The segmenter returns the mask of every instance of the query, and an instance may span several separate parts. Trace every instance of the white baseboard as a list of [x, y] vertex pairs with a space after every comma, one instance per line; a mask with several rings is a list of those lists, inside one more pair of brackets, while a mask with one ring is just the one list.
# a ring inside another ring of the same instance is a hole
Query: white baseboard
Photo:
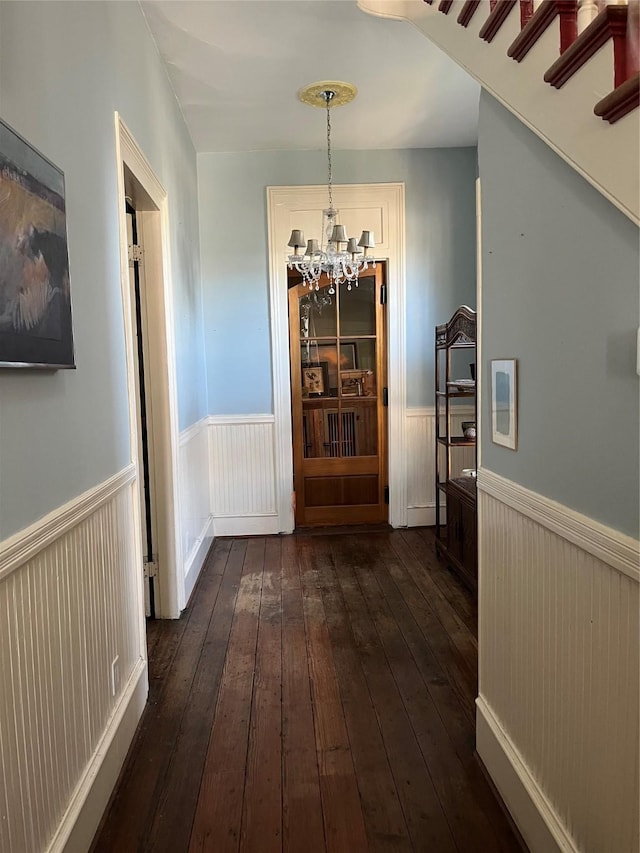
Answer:
[[144, 709], [148, 693], [148, 684], [146, 660], [140, 658], [133, 671], [100, 741], [78, 785], [46, 853], [78, 853], [89, 849], [94, 836], [111, 796]]
[[435, 526], [435, 506], [425, 506], [423, 507], [407, 507], [407, 527], [428, 526]]
[[218, 516], [214, 518], [214, 537], [227, 536], [250, 536], [277, 535], [280, 531], [279, 515], [275, 514], [267, 514], [263, 515], [229, 516]]
[[481, 696], [476, 699], [476, 749], [516, 824], [531, 853], [579, 853], [557, 814], [540, 788], [517, 750], [493, 713], [485, 699]]
[[188, 605], [189, 600], [199, 576], [207, 555], [214, 540], [213, 527], [213, 518], [210, 516], [206, 521], [201, 533], [193, 547], [189, 556], [186, 561], [185, 582], [185, 601]]
[[[435, 526], [436, 522], [436, 509], [434, 504], [429, 506], [415, 507], [409, 507], [407, 511], [407, 527], [424, 526]], [[440, 524], [446, 524], [446, 506], [442, 505], [440, 509]]]

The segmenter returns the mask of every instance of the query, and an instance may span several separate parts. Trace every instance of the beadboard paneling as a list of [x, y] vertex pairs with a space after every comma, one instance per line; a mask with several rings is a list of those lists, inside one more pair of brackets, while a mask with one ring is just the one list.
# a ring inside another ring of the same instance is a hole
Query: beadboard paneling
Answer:
[[[80, 811], [79, 791], [86, 789], [86, 776], [129, 679], [144, 657], [141, 581], [138, 577], [134, 531], [133, 468], [129, 469], [0, 545], [0, 760], [5, 784], [0, 790], [0, 851], [44, 851], [58, 831], [66, 809]], [[117, 655], [119, 674], [115, 695], [112, 690], [112, 662]]]
[[[435, 525], [435, 407], [430, 407], [408, 409], [406, 413], [406, 425], [408, 464], [408, 487], [407, 491], [408, 521], [409, 526], [426, 525]], [[466, 447], [454, 451], [454, 459], [458, 461], [453, 475], [465, 468], [475, 468], [475, 447]], [[473, 408], [464, 405], [452, 417], [452, 425], [455, 432], [462, 434], [461, 421], [474, 420]]]
[[279, 532], [276, 496], [274, 443], [274, 415], [253, 415], [249, 416], [211, 416], [209, 420], [211, 463], [211, 503], [216, 535], [235, 535]]
[[[633, 570], [638, 561], [638, 545], [633, 540], [574, 513], [490, 473], [479, 472], [480, 551], [479, 709], [507, 748], [526, 769], [518, 774], [558, 844], [558, 848], [593, 853], [605, 851], [638, 851], [639, 657], [639, 583]], [[590, 526], [597, 531], [597, 542], [586, 540], [582, 548], [575, 532]], [[530, 841], [532, 852], [543, 849]], [[502, 791], [509, 804], [509, 790]]]
[[209, 428], [208, 417], [181, 432], [179, 446], [180, 497], [181, 514], [182, 552], [185, 571], [185, 602], [188, 601], [213, 538], [212, 527], [211, 503]]

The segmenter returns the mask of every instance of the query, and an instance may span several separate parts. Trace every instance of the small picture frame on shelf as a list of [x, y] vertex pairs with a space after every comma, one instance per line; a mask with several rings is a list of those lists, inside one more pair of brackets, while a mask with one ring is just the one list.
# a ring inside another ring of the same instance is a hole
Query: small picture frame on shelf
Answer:
[[303, 397], [319, 397], [327, 395], [329, 386], [328, 383], [328, 369], [326, 361], [314, 364], [305, 363], [301, 365], [302, 387]]
[[493, 359], [491, 363], [491, 439], [495, 443], [513, 450], [517, 450], [517, 359]]

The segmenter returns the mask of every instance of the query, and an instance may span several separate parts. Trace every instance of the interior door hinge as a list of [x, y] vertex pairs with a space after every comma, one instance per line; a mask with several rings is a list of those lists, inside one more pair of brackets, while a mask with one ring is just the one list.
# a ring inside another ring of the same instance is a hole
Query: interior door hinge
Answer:
[[129, 264], [131, 265], [136, 262], [141, 264], [143, 261], [143, 251], [142, 246], [135, 244], [129, 244], [128, 249], [128, 256]]
[[387, 484], [384, 489], [384, 503], [388, 505], [389, 503], [389, 487]]
[[143, 566], [144, 564], [144, 578], [153, 578], [157, 577], [158, 571], [158, 566], [156, 561], [149, 561], [145, 560]]
[[383, 387], [382, 392], [383, 406], [388, 407], [388, 387], [384, 386], [386, 387]]
[[386, 284], [382, 284], [380, 290], [380, 304], [382, 305], [386, 305], [387, 301], [387, 286]]

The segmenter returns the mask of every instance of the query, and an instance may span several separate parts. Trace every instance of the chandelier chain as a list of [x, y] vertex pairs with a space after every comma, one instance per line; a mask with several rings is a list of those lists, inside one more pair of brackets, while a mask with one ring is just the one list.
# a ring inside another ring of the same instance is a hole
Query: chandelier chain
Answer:
[[326, 105], [327, 115], [327, 146], [328, 168], [328, 185], [329, 207], [331, 209], [333, 208], [332, 189], [332, 170], [331, 147], [331, 131], [330, 108], [330, 97], [327, 97]]

